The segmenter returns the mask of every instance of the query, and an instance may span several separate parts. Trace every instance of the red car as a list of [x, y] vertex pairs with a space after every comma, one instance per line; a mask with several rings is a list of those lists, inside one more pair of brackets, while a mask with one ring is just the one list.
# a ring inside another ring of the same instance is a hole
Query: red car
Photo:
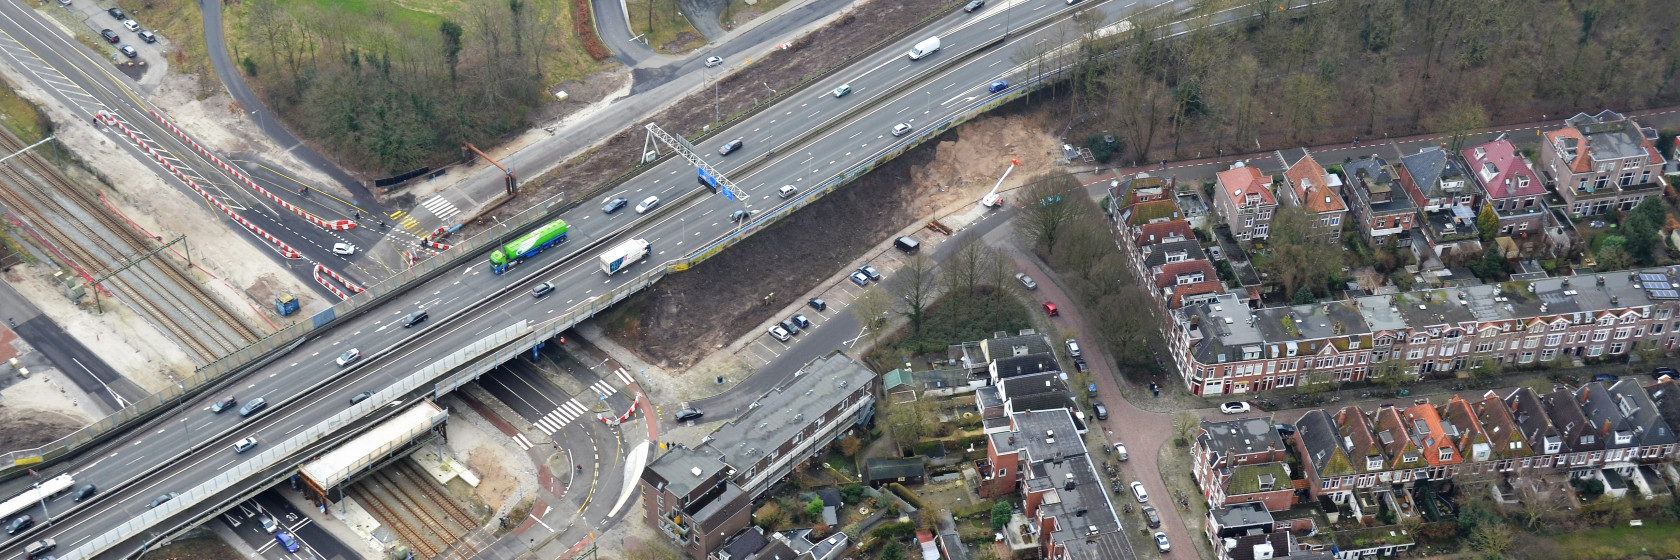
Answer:
[[1046, 312], [1048, 316], [1058, 316], [1059, 312], [1055, 304], [1047, 301], [1043, 303], [1043, 307]]

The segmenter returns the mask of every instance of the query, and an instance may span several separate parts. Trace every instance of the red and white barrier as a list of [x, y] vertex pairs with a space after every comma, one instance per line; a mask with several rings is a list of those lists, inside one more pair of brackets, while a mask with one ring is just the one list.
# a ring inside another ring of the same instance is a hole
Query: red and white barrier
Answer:
[[204, 148], [153, 109], [152, 114], [159, 122], [168, 128], [194, 149], [217, 164], [220, 168], [245, 184], [288, 210], [325, 229], [336, 231], [341, 231], [357, 227], [357, 223], [351, 220], [342, 219], [329, 222], [310, 213], [278, 197], [251, 180], [237, 169], [224, 161]]
[[333, 293], [343, 299], [349, 299], [351, 296], [345, 293], [329, 282], [322, 275], [323, 271], [328, 276], [340, 283], [354, 293], [362, 293], [364, 289], [346, 279], [334, 271], [321, 264], [317, 263], [314, 269], [314, 279], [320, 284], [326, 287]]
[[419, 245], [423, 247], [427, 247], [441, 251], [447, 251], [453, 246], [435, 241], [448, 233], [447, 227], [443, 226], [439, 226], [438, 228], [423, 238], [419, 240]]
[[188, 177], [176, 166], [169, 162], [150, 145], [139, 137], [137, 133], [130, 129], [121, 121], [108, 113], [101, 111], [95, 118], [108, 126], [116, 127], [129, 137], [138, 147], [153, 157], [168, 170], [208, 201], [247, 229], [279, 248], [281, 255], [286, 258], [300, 258], [301, 254], [290, 246], [239, 215]]
[[[623, 414], [616, 418], [616, 422], [620, 424], [629, 420], [635, 413], [641, 396], [639, 393], [630, 404], [628, 410]], [[602, 421], [607, 424], [607, 420], [603, 417]]]

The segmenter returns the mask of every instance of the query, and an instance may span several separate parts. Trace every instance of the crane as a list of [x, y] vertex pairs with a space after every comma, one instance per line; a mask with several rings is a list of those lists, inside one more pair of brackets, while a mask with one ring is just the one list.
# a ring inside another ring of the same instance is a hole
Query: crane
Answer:
[[998, 190], [1003, 182], [1014, 168], [1020, 165], [1019, 161], [1014, 158], [1010, 158], [1011, 165], [1000, 178], [989, 193], [982, 197], [981, 201], [981, 205], [988, 208], [995, 208], [1001, 205], [1002, 201], [1002, 196], [998, 194]]

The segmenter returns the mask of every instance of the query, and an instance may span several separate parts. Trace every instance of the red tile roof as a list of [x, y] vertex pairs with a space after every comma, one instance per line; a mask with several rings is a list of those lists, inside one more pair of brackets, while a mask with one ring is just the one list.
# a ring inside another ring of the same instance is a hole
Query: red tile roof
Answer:
[[1213, 276], [1207, 281], [1176, 286], [1172, 295], [1168, 302], [1168, 308], [1177, 309], [1183, 307], [1185, 298], [1199, 295], [1224, 293], [1224, 285]]
[[1269, 180], [1256, 168], [1245, 165], [1217, 173], [1219, 185], [1224, 196], [1228, 196], [1239, 206], [1243, 206], [1248, 194], [1258, 194], [1263, 205], [1277, 205], [1275, 197], [1267, 186]]
[[1181, 219], [1162, 222], [1150, 223], [1135, 227], [1133, 236], [1134, 246], [1143, 247], [1176, 237], [1187, 239], [1194, 238], [1194, 233], [1190, 225], [1187, 221]]
[[1309, 153], [1288, 169], [1285, 175], [1296, 199], [1302, 201], [1302, 206], [1314, 213], [1325, 213], [1346, 211], [1347, 207], [1343, 200], [1329, 185], [1329, 174]]
[[1214, 268], [1209, 261], [1199, 259], [1165, 264], [1159, 267], [1159, 271], [1154, 278], [1157, 289], [1175, 285], [1177, 276], [1184, 274], [1191, 274], [1199, 271], [1203, 273], [1206, 280], [1214, 280], [1218, 276]]
[[[1516, 153], [1514, 146], [1509, 140], [1500, 139], [1495, 141], [1465, 149], [1461, 154], [1470, 167], [1469, 171], [1480, 183], [1493, 199], [1544, 195], [1546, 190], [1527, 160]], [[1522, 178], [1527, 178], [1525, 186]]]
[[[1406, 423], [1403, 428], [1409, 431], [1414, 429], [1416, 422], [1423, 421], [1428, 433], [1416, 434], [1422, 437], [1418, 441], [1422, 457], [1430, 466], [1438, 466], [1462, 463], [1462, 456], [1458, 453], [1454, 442], [1447, 436], [1436, 408], [1432, 405], [1426, 402], [1405, 409], [1403, 416]], [[1440, 453], [1441, 448], [1452, 449], [1447, 460], [1442, 460]]]

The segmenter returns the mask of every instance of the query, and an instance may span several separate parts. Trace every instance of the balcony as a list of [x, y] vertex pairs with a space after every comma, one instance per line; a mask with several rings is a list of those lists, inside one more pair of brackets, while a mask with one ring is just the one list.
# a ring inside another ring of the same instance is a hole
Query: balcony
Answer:
[[678, 511], [673, 511], [659, 517], [659, 529], [675, 542], [682, 546], [686, 546], [693, 543], [692, 527], [688, 525], [693, 522], [685, 513]]

